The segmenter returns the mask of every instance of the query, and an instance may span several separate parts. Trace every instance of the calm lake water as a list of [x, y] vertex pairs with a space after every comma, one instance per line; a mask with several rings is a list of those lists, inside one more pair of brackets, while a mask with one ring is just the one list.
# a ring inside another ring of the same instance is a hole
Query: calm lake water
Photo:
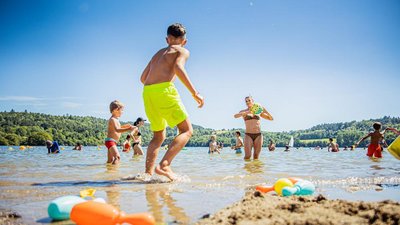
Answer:
[[[340, 199], [372, 201], [390, 199], [400, 202], [400, 162], [386, 152], [383, 153], [383, 159], [378, 162], [371, 161], [365, 156], [366, 150], [361, 149], [331, 153], [326, 150], [296, 149], [288, 152], [278, 149], [274, 152], [268, 152], [264, 148], [259, 161], [244, 162], [243, 155], [236, 155], [232, 150], [225, 148], [220, 155], [207, 155], [208, 148], [189, 148], [178, 154], [173, 163], [173, 169], [179, 176], [179, 181], [171, 183], [147, 183], [121, 180], [121, 178], [130, 175], [135, 175], [144, 171], [144, 156], [132, 158], [132, 153], [121, 153], [122, 160], [119, 166], [106, 165], [106, 150], [104, 146], [99, 150], [95, 147], [84, 147], [83, 151], [73, 151], [69, 146], [56, 155], [47, 155], [47, 148], [37, 147], [21, 151], [15, 146], [12, 151], [6, 146], [0, 148], [0, 208], [13, 209], [22, 215], [24, 221], [29, 224], [44, 223], [52, 223], [47, 214], [47, 207], [50, 201], [63, 195], [78, 195], [80, 190], [88, 188], [96, 188], [96, 197], [102, 197], [109, 203], [128, 213], [133, 213], [146, 211], [151, 212], [160, 224], [190, 224], [195, 222], [205, 214], [212, 213], [240, 199], [249, 188], [257, 184], [273, 184], [276, 179], [284, 177], [295, 176], [313, 181], [317, 187], [317, 192], [333, 199]], [[71, 220], [54, 224], [72, 224]], [[165, 151], [160, 150], [160, 159]]]

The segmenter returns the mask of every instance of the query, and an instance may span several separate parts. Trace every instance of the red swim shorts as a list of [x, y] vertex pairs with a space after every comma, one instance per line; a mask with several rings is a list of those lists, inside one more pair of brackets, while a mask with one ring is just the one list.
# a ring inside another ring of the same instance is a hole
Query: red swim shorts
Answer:
[[106, 149], [110, 149], [112, 146], [116, 146], [116, 142], [111, 140], [107, 141], [105, 141], [105, 146], [108, 148]]
[[368, 147], [368, 149], [367, 156], [371, 157], [373, 156], [377, 158], [382, 158], [382, 154], [381, 152], [382, 150], [380, 145], [370, 144]]

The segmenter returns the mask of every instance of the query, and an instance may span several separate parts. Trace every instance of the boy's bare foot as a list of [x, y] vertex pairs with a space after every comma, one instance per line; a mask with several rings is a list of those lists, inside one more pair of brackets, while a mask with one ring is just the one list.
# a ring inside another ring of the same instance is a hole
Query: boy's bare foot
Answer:
[[156, 169], [155, 167], [155, 172], [159, 175], [160, 175], [164, 176], [168, 178], [172, 181], [175, 179], [175, 175], [169, 166], [165, 166], [161, 167], [160, 165], [157, 165]]

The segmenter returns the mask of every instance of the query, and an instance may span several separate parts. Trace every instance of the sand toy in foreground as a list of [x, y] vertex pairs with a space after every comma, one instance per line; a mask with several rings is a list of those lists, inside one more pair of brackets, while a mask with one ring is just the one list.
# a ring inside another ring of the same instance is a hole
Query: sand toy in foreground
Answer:
[[274, 191], [280, 196], [302, 195], [312, 195], [315, 191], [315, 185], [309, 181], [300, 179], [298, 178], [282, 178], [277, 180], [273, 186], [257, 186], [256, 189], [257, 190], [261, 192], [266, 193], [273, 191]]
[[132, 224], [143, 225], [154, 225], [155, 221], [152, 215], [148, 213], [143, 213], [131, 214], [127, 215], [123, 212], [121, 212], [116, 208], [108, 204], [91, 201], [80, 203], [73, 207], [71, 214], [71, 220], [80, 225], [89, 225], [94, 223], [94, 220], [96, 225], [110, 225], [126, 223]]

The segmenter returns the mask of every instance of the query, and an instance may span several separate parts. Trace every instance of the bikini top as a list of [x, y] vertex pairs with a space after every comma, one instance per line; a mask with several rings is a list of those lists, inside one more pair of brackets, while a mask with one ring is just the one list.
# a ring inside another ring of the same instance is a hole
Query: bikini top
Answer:
[[256, 120], [260, 120], [260, 116], [256, 115], [250, 116], [251, 115], [246, 115], [244, 118], [244, 120], [247, 120], [245, 121], [255, 119]]

